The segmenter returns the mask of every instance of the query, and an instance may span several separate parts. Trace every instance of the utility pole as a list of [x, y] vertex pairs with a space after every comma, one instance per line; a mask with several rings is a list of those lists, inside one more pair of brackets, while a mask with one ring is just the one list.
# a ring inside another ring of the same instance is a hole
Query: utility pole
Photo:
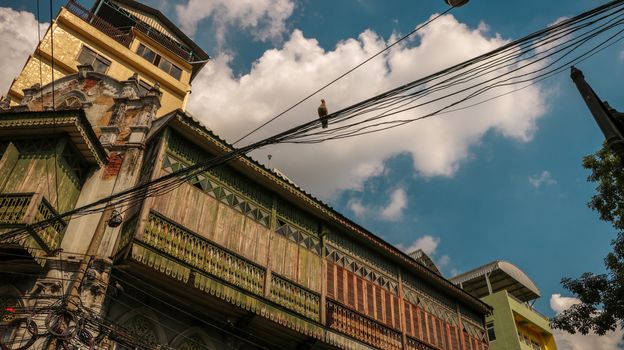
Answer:
[[598, 125], [605, 137], [607, 144], [613, 152], [624, 162], [624, 113], [618, 112], [610, 106], [606, 101], [602, 103], [598, 96], [586, 81], [582, 71], [572, 66], [571, 71], [571, 77]]

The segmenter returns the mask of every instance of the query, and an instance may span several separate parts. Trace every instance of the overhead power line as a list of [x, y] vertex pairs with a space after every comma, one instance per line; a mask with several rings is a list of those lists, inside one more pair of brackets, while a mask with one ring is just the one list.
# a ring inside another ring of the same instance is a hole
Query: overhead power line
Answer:
[[233, 146], [248, 137], [295, 108], [320, 92], [369, 62], [390, 49], [411, 36], [440, 17], [450, 12], [454, 7], [451, 6], [441, 13], [436, 15], [421, 25], [416, 27], [412, 31], [401, 37], [392, 43], [376, 53], [339, 76], [308, 95], [301, 100], [257, 127], [233, 143]]
[[[198, 175], [262, 147], [284, 143], [317, 143], [380, 132], [459, 109], [468, 108], [467, 102], [496, 89], [519, 86], [518, 90], [559, 73], [571, 65], [582, 61], [623, 39], [624, 9], [624, 0], [615, 0], [509, 43], [494, 50], [337, 111], [327, 116], [332, 126], [327, 129], [321, 129], [321, 121], [317, 118], [256, 142], [197, 163], [164, 176], [119, 192], [86, 205], [65, 212], [55, 217], [0, 235], [0, 240], [26, 233], [28, 229], [40, 229], [61, 218], [82, 216], [102, 211], [108, 208], [123, 206], [128, 207], [149, 197], [165, 194]], [[433, 109], [405, 119], [390, 119], [393, 115], [426, 107]], [[485, 100], [502, 97], [510, 91], [506, 92]]]

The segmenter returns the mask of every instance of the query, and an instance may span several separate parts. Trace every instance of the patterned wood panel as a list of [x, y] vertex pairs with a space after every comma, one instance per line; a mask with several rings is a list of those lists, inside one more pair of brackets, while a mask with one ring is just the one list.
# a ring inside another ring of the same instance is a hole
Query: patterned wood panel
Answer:
[[399, 298], [398, 296], [371, 282], [358, 276], [344, 268], [331, 262], [327, 262], [327, 296], [366, 315], [367, 315], [384, 324], [395, 329], [400, 329], [400, 321]]

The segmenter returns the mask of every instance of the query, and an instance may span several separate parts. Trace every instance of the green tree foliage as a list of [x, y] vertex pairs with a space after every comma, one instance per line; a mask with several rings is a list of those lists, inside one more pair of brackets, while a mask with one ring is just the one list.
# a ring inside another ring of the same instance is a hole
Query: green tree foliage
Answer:
[[[575, 294], [581, 302], [573, 306], [553, 319], [553, 327], [572, 333], [578, 332], [585, 334], [592, 331], [600, 335], [620, 327], [624, 327], [624, 168], [620, 160], [605, 145], [600, 151], [583, 159], [583, 166], [592, 172], [587, 180], [597, 184], [596, 192], [587, 205], [599, 213], [600, 219], [611, 223], [617, 232], [617, 238], [612, 241], [613, 251], [608, 254], [604, 260], [607, 272], [603, 274], [583, 273], [578, 279], [563, 278], [561, 282], [566, 289]], [[588, 233], [587, 239], [601, 239]]]

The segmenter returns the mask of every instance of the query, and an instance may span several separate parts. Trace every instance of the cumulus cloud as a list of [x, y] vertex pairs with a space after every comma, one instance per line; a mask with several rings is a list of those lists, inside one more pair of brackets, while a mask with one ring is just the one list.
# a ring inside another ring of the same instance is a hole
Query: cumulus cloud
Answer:
[[392, 193], [390, 202], [386, 207], [382, 209], [381, 214], [382, 217], [387, 220], [395, 220], [402, 216], [403, 211], [407, 205], [407, 199], [405, 191], [401, 187]]
[[529, 176], [528, 180], [531, 185], [532, 186], [537, 189], [544, 185], [553, 185], [557, 184], [557, 181], [553, 177], [549, 171], [544, 170], [541, 174], [537, 175]]
[[[10, 8], [0, 7], [0, 46], [4, 50], [0, 57], [0, 95], [6, 95], [13, 80], [19, 74], [29, 55], [34, 52], [38, 42], [38, 23], [35, 17], [32, 13], [25, 11], [16, 11]], [[41, 25], [42, 35], [48, 26], [47, 22]]]
[[[534, 85], [486, 104], [469, 109], [421, 121], [381, 133], [312, 145], [282, 145], [255, 152], [252, 156], [265, 160], [268, 153], [273, 155], [272, 164], [300, 185], [323, 199], [329, 199], [341, 190], [359, 188], [363, 181], [383, 168], [383, 160], [401, 153], [409, 153], [413, 160], [414, 172], [423, 176], [452, 176], [462, 162], [469, 158], [469, 147], [479, 142], [484, 133], [493, 130], [504, 136], [523, 142], [530, 140], [535, 130], [535, 121], [544, 114], [545, 96], [538, 86]], [[317, 40], [305, 37], [301, 31], [295, 30], [281, 47], [269, 50], [256, 60], [247, 74], [236, 76], [230, 67], [230, 57], [224, 55], [216, 57], [195, 80], [188, 109], [221, 136], [232, 141], [274, 116], [305, 96], [384, 48], [387, 42], [372, 31], [366, 30], [356, 38], [340, 41], [333, 50], [326, 50], [320, 46]], [[253, 136], [258, 139], [315, 118], [320, 98], [326, 98], [330, 112], [357, 102], [496, 48], [507, 42], [497, 35], [489, 35], [485, 24], [473, 29], [459, 22], [451, 15], [446, 14], [418, 33], [418, 40], [396, 46], [385, 55], [379, 57], [319, 94], [317, 98], [308, 101]], [[421, 108], [395, 115], [396, 119], [417, 117], [427, 112]], [[502, 87], [496, 94], [512, 91], [513, 87]]]
[[[600, 350], [609, 350], [618, 349], [624, 347], [624, 343], [622, 340], [624, 335], [624, 331], [619, 330], [605, 334], [603, 337], [592, 333], [587, 335], [577, 334], [570, 334], [560, 330], [553, 330], [558, 349], [563, 350], [583, 350], [587, 349]], [[565, 297], [560, 294], [551, 294], [550, 307], [557, 315], [571, 306], [581, 302], [577, 298]]]
[[286, 21], [294, 11], [294, 2], [290, 0], [239, 0], [235, 1], [225, 0], [190, 0], [185, 4], [176, 6], [176, 12], [182, 28], [189, 35], [194, 35], [200, 22], [205, 19], [211, 19], [218, 43], [222, 44], [228, 29], [234, 26], [246, 30], [250, 30], [257, 40], [279, 39], [286, 29]]
[[397, 244], [396, 247], [408, 254], [420, 249], [422, 249], [424, 253], [430, 256], [435, 253], [440, 243], [440, 238], [429, 235], [425, 235], [418, 238], [412, 243], [407, 245], [403, 244]]
[[351, 210], [357, 217], [361, 218], [367, 216], [377, 217], [383, 220], [392, 221], [399, 219], [402, 215], [408, 203], [406, 194], [404, 188], [397, 188], [391, 193], [389, 201], [387, 205], [382, 207], [364, 205], [359, 199], [352, 199], [348, 205]]

